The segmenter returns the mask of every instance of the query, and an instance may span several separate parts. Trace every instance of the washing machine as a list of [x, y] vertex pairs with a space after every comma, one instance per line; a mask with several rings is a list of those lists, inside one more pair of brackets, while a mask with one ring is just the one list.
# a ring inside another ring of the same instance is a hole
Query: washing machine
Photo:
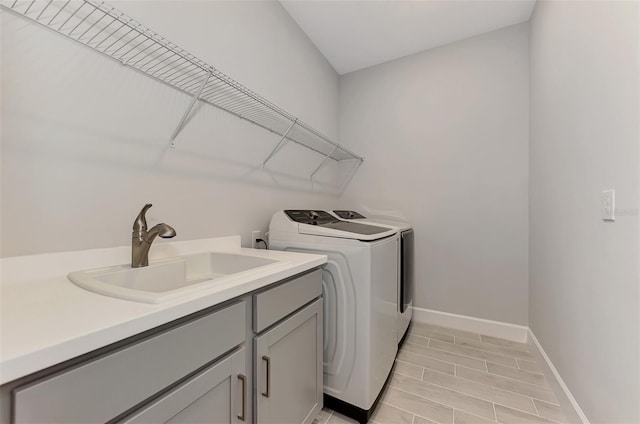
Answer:
[[299, 210], [284, 210], [274, 214], [269, 225], [269, 246], [274, 249], [327, 255], [328, 261], [323, 270], [324, 322], [324, 405], [364, 423], [367, 422], [391, 373], [397, 351], [397, 302], [398, 232], [390, 228], [341, 220], [325, 211]]
[[337, 217], [343, 220], [378, 226], [391, 228], [398, 232], [400, 240], [398, 252], [398, 275], [397, 338], [399, 345], [403, 341], [412, 319], [413, 308], [414, 278], [414, 233], [410, 223], [403, 221], [396, 221], [373, 218], [368, 218], [361, 214], [355, 211], [345, 210], [333, 210], [332, 213]]

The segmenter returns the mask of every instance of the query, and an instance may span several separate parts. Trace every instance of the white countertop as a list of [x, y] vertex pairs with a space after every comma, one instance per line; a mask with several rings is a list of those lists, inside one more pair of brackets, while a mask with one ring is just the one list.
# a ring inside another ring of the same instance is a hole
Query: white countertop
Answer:
[[221, 285], [216, 285], [184, 297], [159, 304], [148, 304], [118, 299], [94, 293], [77, 286], [67, 279], [67, 274], [72, 271], [126, 263], [130, 260], [130, 247], [122, 247], [9, 258], [0, 260], [0, 385], [169, 322], [192, 313], [242, 295], [323, 264], [327, 261], [326, 256], [278, 251], [241, 248], [239, 236], [221, 238], [180, 242], [155, 242], [151, 249], [150, 260], [206, 251], [238, 253], [283, 261], [282, 265]]

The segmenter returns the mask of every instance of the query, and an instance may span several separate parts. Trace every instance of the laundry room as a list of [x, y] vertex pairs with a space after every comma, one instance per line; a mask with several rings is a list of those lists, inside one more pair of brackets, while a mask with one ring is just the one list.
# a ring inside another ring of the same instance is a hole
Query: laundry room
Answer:
[[244, 0], [0, 0], [0, 423], [186, 422], [315, 424], [640, 423], [640, 0], [572, 0]]

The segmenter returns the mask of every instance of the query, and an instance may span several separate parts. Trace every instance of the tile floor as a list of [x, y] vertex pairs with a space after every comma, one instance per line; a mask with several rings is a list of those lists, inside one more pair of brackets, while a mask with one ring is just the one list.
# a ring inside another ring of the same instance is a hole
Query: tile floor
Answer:
[[[379, 424], [476, 424], [497, 423], [509, 424], [540, 423], [564, 423], [565, 419], [554, 394], [548, 384], [528, 345], [477, 334], [425, 324], [414, 323], [398, 355], [394, 373], [370, 421]], [[326, 408], [314, 422], [318, 424], [351, 424], [357, 422]]]

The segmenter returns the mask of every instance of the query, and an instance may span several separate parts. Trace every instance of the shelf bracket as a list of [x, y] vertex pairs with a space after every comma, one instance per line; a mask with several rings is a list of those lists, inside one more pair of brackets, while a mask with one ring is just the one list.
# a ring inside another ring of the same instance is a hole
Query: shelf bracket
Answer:
[[291, 125], [282, 136], [282, 137], [278, 143], [267, 157], [262, 164], [262, 168], [264, 168], [267, 163], [275, 154], [285, 142], [286, 138], [289, 133], [297, 123], [297, 119], [296, 117]]
[[203, 80], [197, 92], [194, 96], [184, 114], [179, 122], [170, 139], [170, 147], [175, 149], [175, 144], [174, 140], [181, 129], [192, 110], [195, 105], [199, 99], [200, 96], [204, 88], [211, 76], [210, 71]]
[[336, 144], [334, 148], [323, 160], [314, 171], [310, 176], [310, 179], [313, 179], [314, 175], [324, 166], [327, 161], [339, 147], [339, 144]]
[[351, 171], [348, 176], [344, 181], [341, 186], [340, 191], [340, 195], [344, 192], [358, 170], [362, 164], [364, 160], [361, 156], [360, 158], [356, 159], [357, 160], [357, 164], [356, 165]]

